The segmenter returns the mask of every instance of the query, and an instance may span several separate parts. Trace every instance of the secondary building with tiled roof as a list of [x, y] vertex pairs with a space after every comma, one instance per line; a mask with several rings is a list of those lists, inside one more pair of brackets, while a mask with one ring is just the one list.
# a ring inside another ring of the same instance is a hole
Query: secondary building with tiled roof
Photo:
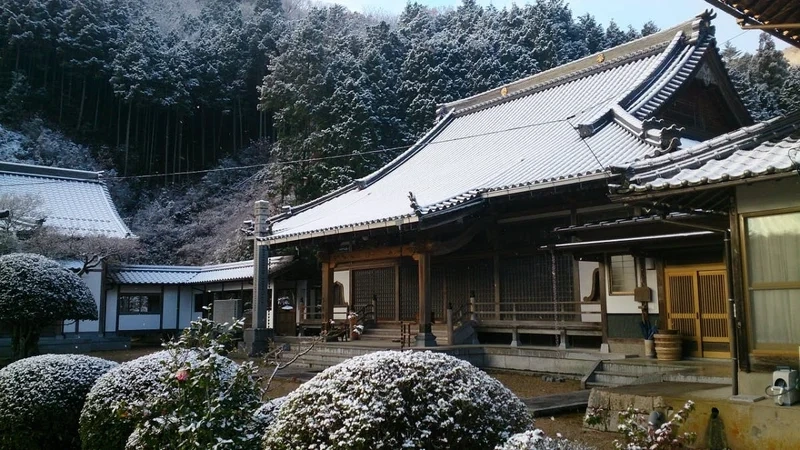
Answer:
[[18, 223], [20, 227], [30, 226], [43, 218], [45, 226], [51, 227], [63, 235], [74, 236], [100, 235], [117, 238], [133, 237], [131, 231], [121, 218], [110, 196], [107, 186], [103, 180], [100, 172], [95, 172], [4, 162], [0, 162], [0, 195], [18, 196], [22, 198], [31, 198], [38, 204], [35, 210], [36, 217], [20, 217]]
[[704, 187], [719, 184], [731, 185], [778, 179], [796, 176], [800, 159], [800, 111], [798, 111], [728, 133], [693, 146], [659, 157], [636, 162], [623, 170], [629, 174], [624, 186], [613, 186], [614, 194], [621, 195]]

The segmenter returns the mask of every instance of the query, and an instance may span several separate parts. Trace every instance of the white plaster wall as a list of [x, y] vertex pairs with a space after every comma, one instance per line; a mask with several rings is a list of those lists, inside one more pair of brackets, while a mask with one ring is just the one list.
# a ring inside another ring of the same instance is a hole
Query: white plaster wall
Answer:
[[181, 329], [188, 326], [192, 320], [202, 317], [202, 313], [196, 313], [194, 310], [194, 295], [200, 291], [195, 291], [189, 286], [181, 286], [180, 307], [180, 317], [179, 328]]
[[119, 318], [119, 331], [144, 330], [158, 330], [160, 326], [160, 314], [134, 314], [132, 315], [121, 315]]
[[295, 303], [296, 321], [298, 322], [305, 318], [301, 316], [301, 310], [300, 305], [308, 306], [308, 284], [307, 280], [300, 280], [296, 282], [296, 305]]
[[[99, 314], [100, 308], [100, 297], [102, 289], [102, 279], [103, 277], [102, 270], [98, 267], [81, 276], [82, 280], [86, 283], [94, 298], [95, 302]], [[72, 333], [76, 332], [76, 328], [80, 332], [99, 332], [99, 320], [90, 320], [88, 321], [81, 321], [78, 327], [71, 321], [66, 321], [69, 325], [64, 325], [64, 333]]]
[[106, 332], [116, 332], [117, 303], [118, 295], [118, 287], [115, 287], [107, 291], [106, 298], [107, 303], [106, 308]]
[[343, 288], [343, 299], [346, 304], [350, 304], [351, 292], [350, 279], [351, 281], [350, 270], [345, 270], [343, 271], [334, 271], [334, 283], [340, 283]]
[[[610, 295], [610, 288], [611, 285], [608, 270], [607, 264], [603, 275], [605, 278], [607, 305], [607, 314], [640, 314], [639, 303], [635, 301], [633, 295]], [[648, 305], [648, 312], [655, 314], [659, 313], [658, 304], [658, 296], [657, 275], [655, 270], [646, 270], [646, 274], [647, 286], [652, 290], [651, 301]], [[638, 264], [640, 259], [636, 258], [636, 269], [637, 287], [639, 284], [640, 272]]]
[[164, 286], [162, 302], [163, 328], [168, 329], [174, 329], [176, 323], [178, 294], [179, 286]]
[[[590, 295], [592, 290], [592, 275], [595, 269], [599, 268], [599, 263], [587, 261], [579, 261], [579, 277], [580, 281], [579, 290], [580, 300]], [[590, 314], [582, 314], [581, 319], [582, 322], [602, 322], [602, 317], [600, 313], [601, 309], [600, 301], [595, 302], [583, 302], [581, 305], [581, 312], [590, 312]]]
[[750, 185], [741, 185], [737, 187], [737, 204], [739, 213], [747, 213], [793, 207], [800, 207], [800, 176], [789, 177], [776, 181], [770, 181], [757, 183]]

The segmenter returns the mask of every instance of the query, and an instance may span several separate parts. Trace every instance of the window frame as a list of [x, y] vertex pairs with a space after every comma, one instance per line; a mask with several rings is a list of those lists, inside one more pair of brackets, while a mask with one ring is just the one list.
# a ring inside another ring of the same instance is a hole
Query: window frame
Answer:
[[[164, 303], [164, 297], [162, 293], [158, 292], [159, 293], [119, 293], [117, 299], [117, 308], [120, 316], [135, 315], [160, 315], [163, 313]], [[129, 301], [128, 303], [122, 302], [125, 297], [148, 297], [148, 311], [131, 311], [123, 309], [123, 304], [130, 306]], [[158, 311], [151, 311], [149, 306], [150, 304], [150, 299], [154, 297], [158, 299]]]
[[[633, 296], [638, 281], [637, 270], [637, 259], [634, 255], [626, 253], [616, 253], [612, 254], [607, 254], [606, 263], [608, 278], [608, 295], [619, 296]], [[612, 258], [616, 256], [628, 256], [632, 259], [633, 265], [633, 288], [629, 291], [614, 291], [614, 283]]]
[[748, 231], [748, 219], [800, 213], [800, 206], [742, 213], [739, 216], [739, 235], [740, 239], [743, 289], [746, 314], [747, 318], [746, 322], [748, 341], [752, 354], [772, 355], [777, 354], [797, 354], [797, 345], [790, 343], [779, 344], [775, 343], [757, 343], [755, 333], [754, 319], [752, 299], [754, 291], [783, 290], [800, 289], [800, 281], [792, 282], [756, 283], [755, 288], [751, 283], [751, 270], [749, 257], [750, 249]]

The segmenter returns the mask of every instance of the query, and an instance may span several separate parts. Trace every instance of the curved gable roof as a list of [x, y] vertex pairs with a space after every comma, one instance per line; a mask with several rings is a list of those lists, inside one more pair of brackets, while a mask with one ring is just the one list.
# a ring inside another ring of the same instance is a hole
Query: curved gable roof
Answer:
[[271, 233], [265, 240], [275, 243], [286, 242], [345, 232], [387, 227], [418, 222], [428, 216], [478, 202], [484, 198], [610, 177], [608, 168], [655, 156], [679, 146], [680, 135], [662, 125], [646, 120], [662, 105], [697, 71], [704, 57], [717, 56], [709, 14], [705, 14], [673, 28], [469, 98], [440, 106], [440, 121], [416, 144], [382, 169], [339, 190], [273, 218]]

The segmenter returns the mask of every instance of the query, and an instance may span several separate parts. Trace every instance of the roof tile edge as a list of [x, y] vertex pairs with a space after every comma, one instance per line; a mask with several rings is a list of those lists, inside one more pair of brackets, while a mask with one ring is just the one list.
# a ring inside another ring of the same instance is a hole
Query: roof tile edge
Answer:
[[96, 182], [101, 182], [100, 177], [101, 171], [88, 171], [62, 168], [27, 164], [8, 162], [0, 162], [0, 172], [4, 172], [22, 175], [28, 175], [73, 180]]
[[[605, 69], [623, 63], [632, 57], [639, 57], [668, 45], [674, 38], [676, 33], [681, 32], [689, 39], [696, 31], [699, 16], [673, 27], [610, 49], [592, 54], [580, 59], [533, 75], [470, 97], [441, 105], [441, 107], [449, 111], [461, 111], [482, 105], [489, 104], [511, 97], [519, 91], [526, 91], [547, 83], [555, 82], [561, 79], [566, 79], [577, 72], [585, 73], [595, 69]], [[605, 62], [598, 64], [597, 57], [603, 55]], [[510, 93], [504, 97], [500, 93], [505, 88]]]

